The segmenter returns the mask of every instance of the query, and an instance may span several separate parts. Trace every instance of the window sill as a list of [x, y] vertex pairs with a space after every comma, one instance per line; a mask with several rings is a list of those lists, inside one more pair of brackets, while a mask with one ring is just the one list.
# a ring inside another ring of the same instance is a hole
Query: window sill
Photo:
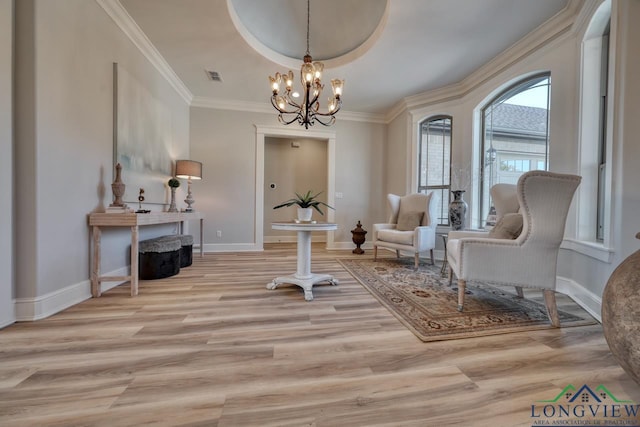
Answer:
[[611, 263], [614, 253], [613, 249], [605, 247], [602, 243], [571, 239], [564, 239], [559, 248], [568, 250], [582, 254], [606, 263]]

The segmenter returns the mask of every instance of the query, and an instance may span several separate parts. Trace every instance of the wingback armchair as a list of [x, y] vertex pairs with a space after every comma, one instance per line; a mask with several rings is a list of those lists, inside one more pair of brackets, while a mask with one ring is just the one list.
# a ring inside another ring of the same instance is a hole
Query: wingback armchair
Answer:
[[[537, 288], [543, 290], [546, 307], [552, 326], [559, 327], [559, 319], [555, 298], [557, 259], [559, 248], [563, 238], [567, 214], [574, 194], [581, 180], [579, 176], [542, 171], [530, 171], [521, 176], [515, 188], [519, 209], [522, 216], [522, 232], [514, 239], [490, 237], [489, 233], [483, 235], [477, 234], [450, 232], [447, 247], [447, 254], [450, 270], [450, 283], [454, 274], [458, 280], [458, 310], [463, 311], [466, 282], [470, 280], [476, 280], [516, 286], [518, 295], [522, 296], [521, 287]], [[497, 217], [507, 215], [496, 206]], [[504, 195], [508, 195], [509, 191], [508, 187], [503, 187]], [[500, 226], [500, 218], [494, 229]]]
[[378, 246], [396, 250], [396, 256], [400, 257], [400, 251], [407, 251], [414, 254], [414, 265], [417, 270], [419, 263], [419, 253], [429, 250], [432, 264], [434, 263], [434, 254], [436, 230], [435, 203], [432, 203], [433, 193], [426, 194], [417, 193], [404, 196], [388, 194], [387, 199], [390, 212], [390, 216], [387, 223], [373, 224], [373, 232], [374, 260], [377, 260]]

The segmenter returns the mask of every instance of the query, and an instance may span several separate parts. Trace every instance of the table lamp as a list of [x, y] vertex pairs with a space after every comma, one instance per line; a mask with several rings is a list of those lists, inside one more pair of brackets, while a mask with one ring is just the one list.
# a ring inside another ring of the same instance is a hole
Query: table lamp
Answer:
[[195, 203], [191, 190], [191, 184], [193, 179], [201, 180], [202, 174], [202, 163], [197, 161], [189, 160], [177, 160], [175, 174], [177, 178], [186, 178], [188, 181], [188, 191], [186, 199], [184, 200], [187, 205], [186, 212], [193, 212], [193, 208], [190, 206]]

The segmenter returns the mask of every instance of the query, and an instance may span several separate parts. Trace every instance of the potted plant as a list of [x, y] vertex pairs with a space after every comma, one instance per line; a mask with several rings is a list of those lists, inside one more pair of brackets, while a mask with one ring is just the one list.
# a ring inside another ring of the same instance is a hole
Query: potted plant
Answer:
[[298, 220], [303, 221], [310, 221], [313, 213], [312, 209], [314, 209], [324, 216], [323, 212], [320, 208], [320, 206], [326, 206], [327, 208], [334, 209], [333, 207], [321, 201], [317, 200], [317, 198], [322, 192], [312, 195], [310, 189], [306, 194], [302, 195], [296, 192], [296, 197], [288, 200], [274, 207], [274, 209], [296, 205], [298, 206]]
[[168, 212], [178, 212], [175, 201], [175, 194], [176, 188], [180, 187], [180, 182], [177, 178], [171, 177], [167, 183], [167, 184], [170, 188], [171, 192], [171, 197], [170, 206], [168, 210]]

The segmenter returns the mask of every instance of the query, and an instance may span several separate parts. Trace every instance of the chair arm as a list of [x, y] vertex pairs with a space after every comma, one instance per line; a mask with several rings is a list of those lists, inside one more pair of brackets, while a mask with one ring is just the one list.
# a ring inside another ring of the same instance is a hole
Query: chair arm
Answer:
[[[521, 246], [517, 240], [505, 239], [483, 238], [463, 238], [458, 240], [459, 247], [458, 249], [459, 263], [458, 268], [459, 278], [468, 279], [493, 281], [503, 283], [508, 282], [520, 275], [516, 271], [522, 268], [521, 264], [525, 259]], [[518, 283], [519, 279], [514, 281]]]
[[453, 240], [451, 239], [472, 238], [487, 238], [489, 233], [485, 231], [458, 230], [460, 231], [448, 231], [448, 239]]
[[378, 231], [383, 230], [389, 230], [396, 229], [396, 224], [392, 223], [376, 223], [378, 224], [373, 224], [373, 237], [374, 241], [378, 239], [377, 235]]
[[414, 247], [421, 251], [435, 248], [435, 244], [436, 230], [435, 226], [421, 226], [417, 227], [414, 231]]

